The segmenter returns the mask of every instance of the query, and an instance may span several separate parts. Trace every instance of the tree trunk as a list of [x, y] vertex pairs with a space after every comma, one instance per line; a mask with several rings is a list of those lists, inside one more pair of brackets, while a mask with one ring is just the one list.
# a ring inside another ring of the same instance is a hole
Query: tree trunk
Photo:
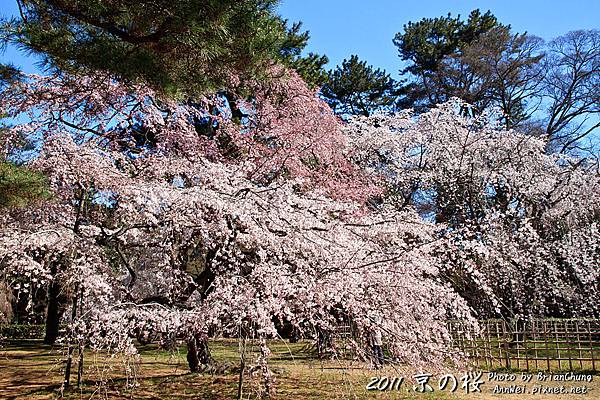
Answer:
[[[78, 367], [77, 382], [77, 386], [81, 388], [83, 378], [84, 368], [84, 361], [85, 339], [80, 337], [79, 342], [79, 346], [78, 350], [79, 354]], [[79, 303], [79, 315], [83, 314], [83, 289], [81, 289], [79, 294], [80, 298]], [[74, 319], [76, 315], [74, 313], [73, 318]]]
[[81, 387], [82, 383], [84, 368], [84, 343], [82, 339], [79, 344], [79, 360], [78, 365], [77, 386]]
[[[59, 333], [60, 315], [60, 301], [59, 297], [61, 288], [59, 283], [56, 278], [50, 283], [48, 290], [47, 303], [48, 301], [47, 307], [44, 343], [46, 344], [53, 345], [58, 337]], [[57, 271], [57, 265], [53, 264], [50, 271], [53, 277], [56, 277]]]
[[198, 372], [200, 363], [197, 352], [196, 339], [193, 337], [187, 341], [187, 359], [190, 372]]
[[242, 400], [243, 394], [243, 386], [245, 367], [245, 359], [246, 341], [244, 336], [242, 339], [241, 337], [240, 351], [240, 369], [238, 379], [238, 391], [237, 398], [238, 400]]
[[333, 349], [333, 337], [330, 331], [317, 327], [317, 347], [319, 358], [324, 358], [327, 354], [327, 353]]
[[193, 372], [201, 372], [201, 366], [205, 366], [212, 363], [212, 359], [209, 348], [208, 343], [208, 336], [205, 334], [197, 334], [188, 340], [187, 345], [188, 350], [187, 353], [187, 359], [190, 371]]
[[268, 366], [268, 360], [271, 353], [267, 345], [266, 339], [264, 336], [260, 338], [260, 354], [258, 363], [261, 371], [264, 385], [263, 390], [261, 394], [261, 398], [268, 399], [272, 398], [272, 386], [273, 382], [272, 379], [271, 372]]
[[[72, 343], [72, 332], [70, 332], [68, 339], [68, 355], [66, 364], [65, 371], [63, 386], [63, 391], [67, 389], [70, 385], [70, 379], [72, 364], [73, 357], [74, 347]], [[76, 294], [73, 299], [72, 313], [71, 318], [71, 323], [75, 320], [77, 313], [78, 299]]]
[[0, 281], [0, 324], [8, 324], [12, 322], [14, 313], [12, 304], [15, 300], [11, 292], [11, 290], [6, 283]]
[[68, 348], [68, 353], [63, 384], [63, 390], [65, 390], [69, 388], [70, 384], [70, 379], [72, 363], [74, 348], [71, 344], [70, 344]]
[[301, 335], [299, 329], [295, 327], [293, 327], [289, 338], [289, 342], [292, 343], [298, 343], [301, 337]]

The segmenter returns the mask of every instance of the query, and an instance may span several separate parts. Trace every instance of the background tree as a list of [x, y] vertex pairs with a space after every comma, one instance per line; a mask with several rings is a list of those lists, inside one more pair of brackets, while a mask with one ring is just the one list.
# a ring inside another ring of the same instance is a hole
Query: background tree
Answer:
[[[329, 62], [328, 58], [324, 55], [319, 55], [311, 52], [303, 57], [302, 52], [306, 46], [310, 37], [308, 30], [303, 32], [301, 30], [302, 22], [297, 22], [287, 29], [287, 33], [285, 39], [280, 46], [280, 55], [282, 60], [285, 65], [295, 70], [311, 88], [315, 88], [319, 87], [325, 83], [327, 79], [327, 74], [323, 66]], [[282, 22], [287, 26], [287, 19]]]
[[[18, 153], [32, 148], [32, 141], [19, 132], [13, 132], [2, 122], [0, 122], [0, 207], [21, 207], [49, 196], [47, 181], [43, 174], [30, 170], [18, 162]], [[23, 77], [17, 69], [10, 65], [0, 65], [0, 89], [4, 89], [10, 85], [13, 85]]]
[[49, 196], [46, 178], [42, 174], [30, 170], [25, 167], [16, 165], [7, 161], [0, 161], [0, 207], [21, 207], [34, 202], [38, 200]]
[[551, 41], [548, 47], [548, 54], [544, 62], [544, 68], [546, 72], [543, 82], [544, 103], [547, 107], [543, 124], [544, 133], [550, 140], [551, 149], [563, 152], [577, 148], [580, 141], [600, 127], [600, 31], [595, 30], [587, 31], [573, 31]]
[[506, 130], [486, 114], [469, 117], [460, 112], [466, 105], [450, 102], [417, 116], [409, 112], [366, 118], [355, 118], [345, 128], [355, 152], [356, 161], [387, 182], [390, 188], [388, 196], [395, 199], [399, 208], [415, 207], [427, 219], [439, 227], [443, 245], [439, 248], [444, 278], [466, 299], [480, 317], [514, 317], [520, 315], [547, 317], [597, 316], [599, 311], [600, 275], [596, 260], [600, 250], [600, 181], [597, 171], [597, 162], [584, 158], [546, 153], [547, 137], [536, 138], [515, 130]]
[[21, 13], [21, 19], [14, 19], [4, 24], [2, 33], [5, 41], [15, 43], [26, 50], [42, 56], [47, 66], [70, 72], [96, 70], [113, 73], [123, 79], [134, 81], [142, 80], [169, 94], [195, 95], [218, 91], [232, 86], [232, 79], [251, 80], [262, 78], [274, 61], [287, 62], [295, 66], [311, 80], [318, 81], [318, 68], [325, 62], [325, 58], [314, 55], [299, 58], [299, 50], [305, 46], [309, 34], [299, 32], [300, 27], [298, 23], [287, 30], [285, 21], [274, 13], [277, 0], [209, 1], [176, 0], [142, 1], [121, 0], [112, 2], [92, 0], [79, 1], [69, 0], [17, 0]]
[[439, 72], [441, 64], [445, 57], [461, 52], [468, 45], [474, 42], [482, 34], [496, 27], [502, 26], [489, 11], [482, 15], [479, 10], [473, 10], [466, 21], [462, 21], [459, 16], [455, 17], [449, 16], [436, 18], [425, 18], [418, 22], [410, 22], [404, 26], [404, 32], [396, 34], [393, 42], [398, 49], [400, 58], [409, 64], [400, 72], [405, 78], [405, 84], [399, 104], [402, 108], [428, 107], [448, 100], [448, 94], [440, 81]]
[[503, 122], [507, 128], [517, 127], [531, 116], [537, 110], [541, 100], [539, 93], [544, 71], [540, 63], [543, 57], [542, 39], [525, 34], [512, 34], [509, 27], [498, 26], [482, 34], [459, 52], [447, 56], [441, 61], [437, 76], [440, 89], [446, 101], [455, 96], [474, 106], [473, 111], [479, 112], [497, 106], [503, 113]]
[[352, 55], [349, 60], [345, 60], [334, 70], [329, 70], [327, 82], [321, 89], [321, 95], [335, 112], [342, 115], [361, 115], [368, 116], [374, 112], [390, 108], [395, 100], [395, 89], [396, 83], [388, 73], [379, 69], [375, 69], [364, 61], [360, 61], [356, 55]]
[[420, 111], [457, 97], [471, 105], [468, 110], [477, 114], [496, 106], [502, 111], [504, 127], [518, 128], [532, 135], [547, 137], [548, 151], [565, 152], [587, 150], [582, 141], [600, 128], [598, 90], [600, 79], [600, 35], [597, 30], [571, 32], [553, 40], [546, 46], [542, 40], [526, 33], [512, 33], [510, 26], [501, 24], [489, 11], [483, 15], [476, 9], [465, 22], [450, 16], [423, 20], [405, 25], [403, 33], [398, 33], [394, 40], [401, 58], [410, 63], [402, 72], [407, 79], [399, 91], [398, 105], [403, 108], [414, 108]]

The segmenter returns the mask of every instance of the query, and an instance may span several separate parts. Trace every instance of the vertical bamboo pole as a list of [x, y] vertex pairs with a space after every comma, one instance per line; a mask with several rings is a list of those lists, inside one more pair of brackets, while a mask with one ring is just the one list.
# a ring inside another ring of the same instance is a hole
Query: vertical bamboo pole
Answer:
[[594, 343], [592, 337], [592, 330], [591, 323], [588, 319], [588, 326], [589, 340], [590, 350], [590, 354], [592, 361], [592, 369], [595, 370], [596, 370], [595, 362], [594, 349]]
[[549, 334], [550, 332], [548, 326], [547, 321], [543, 321], [544, 331], [544, 341], [545, 347], [546, 353], [545, 351], [546, 356], [547, 366], [547, 371], [551, 370], [550, 364], [550, 360], [549, 339]]

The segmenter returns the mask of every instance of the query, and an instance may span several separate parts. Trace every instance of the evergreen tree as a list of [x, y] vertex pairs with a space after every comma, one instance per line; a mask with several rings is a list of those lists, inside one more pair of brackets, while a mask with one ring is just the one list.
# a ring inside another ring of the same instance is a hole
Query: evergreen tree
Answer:
[[191, 96], [214, 92], [234, 85], [231, 80], [263, 79], [273, 61], [287, 61], [309, 77], [326, 61], [316, 56], [298, 57], [308, 38], [308, 33], [300, 33], [298, 24], [288, 30], [284, 21], [273, 12], [278, 0], [159, 0], [149, 1], [127, 0], [104, 1], [96, 0], [17, 0], [21, 11], [21, 18], [5, 22], [1, 33], [5, 42], [15, 43], [26, 50], [42, 56], [46, 66], [70, 72], [84, 72], [88, 70], [108, 71], [120, 78], [133, 81], [142, 80], [170, 95]]
[[0, 89], [3, 89], [6, 85], [10, 84], [19, 80], [22, 76], [19, 70], [14, 66], [10, 64], [6, 64], [0, 63]]
[[502, 112], [504, 125], [508, 128], [521, 126], [536, 109], [540, 101], [539, 97], [543, 74], [541, 63], [543, 56], [541, 39], [527, 34], [512, 34], [509, 27], [502, 26], [493, 29], [483, 34], [460, 52], [448, 56], [443, 59], [436, 74], [436, 83], [440, 100], [446, 101], [453, 97], [458, 97], [473, 106], [472, 110], [478, 112], [492, 107], [498, 107]]
[[478, 39], [482, 34], [502, 25], [497, 20], [489, 11], [483, 14], [478, 10], [473, 10], [466, 21], [462, 21], [459, 15], [453, 18], [450, 13], [447, 17], [425, 18], [417, 22], [410, 22], [404, 26], [404, 32], [396, 34], [393, 43], [397, 46], [401, 59], [408, 62], [407, 67], [401, 71], [408, 83], [403, 86], [399, 103], [400, 107], [429, 107], [447, 100], [447, 90], [441, 82], [439, 74], [442, 63], [445, 58], [454, 54], [460, 53], [469, 45]]
[[[280, 57], [286, 65], [296, 70], [306, 83], [313, 88], [322, 86], [327, 80], [327, 72], [322, 67], [329, 62], [328, 58], [323, 55], [319, 55], [312, 52], [305, 56], [301, 55], [310, 38], [308, 31], [301, 32], [302, 22], [295, 22], [290, 28], [286, 28], [287, 34], [280, 48]], [[287, 20], [283, 20], [284, 25], [287, 26]]]
[[41, 173], [33, 172], [26, 168], [6, 161], [0, 161], [0, 207], [21, 207], [43, 198], [47, 198], [49, 196], [46, 179]]
[[335, 112], [342, 115], [352, 114], [368, 116], [374, 112], [388, 108], [393, 104], [394, 100], [396, 82], [383, 70], [375, 69], [364, 61], [360, 61], [356, 55], [352, 55], [350, 59], [346, 60], [334, 70], [329, 71], [327, 83], [322, 87], [322, 96]]
[[[10, 156], [14, 149], [28, 149], [31, 144], [26, 138], [12, 136], [9, 140], [8, 136], [6, 126], [0, 125], [0, 208], [7, 207], [21, 207], [43, 198], [47, 198], [49, 194], [48, 186], [45, 176], [37, 172], [34, 172], [23, 166], [18, 165], [10, 160]], [[14, 67], [10, 65], [0, 64], [0, 89], [2, 89], [7, 85], [18, 81], [21, 77], [19, 71]]]

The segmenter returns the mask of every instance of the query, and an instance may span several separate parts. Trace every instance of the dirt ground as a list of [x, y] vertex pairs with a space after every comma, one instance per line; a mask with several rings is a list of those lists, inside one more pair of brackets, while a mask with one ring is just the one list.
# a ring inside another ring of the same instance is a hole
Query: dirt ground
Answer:
[[[364, 364], [316, 360], [303, 344], [291, 345], [282, 343], [270, 345], [273, 351], [271, 365], [275, 382], [272, 398], [289, 400], [304, 399], [474, 399], [526, 399], [549, 400], [572, 399], [600, 399], [600, 375], [570, 374], [533, 374], [523, 376], [522, 372], [498, 373], [481, 372], [479, 392], [472, 385], [477, 374], [469, 376], [468, 394], [463, 386], [465, 372], [457, 371], [444, 378], [440, 375], [433, 376], [427, 381], [433, 392], [421, 393], [413, 374], [389, 367], [375, 371]], [[99, 354], [85, 353], [84, 384], [78, 389], [76, 385], [77, 363], [73, 368], [72, 387], [63, 394], [68, 399], [237, 399], [239, 373], [233, 367], [225, 373], [190, 374], [186, 371], [185, 353], [166, 353], [147, 346], [141, 350], [141, 362], [135, 365], [118, 358], [108, 358]], [[64, 371], [64, 354], [36, 340], [7, 343], [0, 351], [0, 399], [53, 399], [59, 397]], [[222, 341], [211, 344], [213, 356], [225, 365], [238, 366], [237, 343]], [[259, 392], [260, 373], [245, 374], [242, 399], [256, 398]], [[440, 379], [447, 381], [444, 390], [440, 390]], [[574, 381], [583, 377], [591, 380]], [[125, 378], [134, 374], [137, 379]], [[370, 383], [374, 390], [366, 390]], [[456, 378], [456, 390], [452, 390]]]

